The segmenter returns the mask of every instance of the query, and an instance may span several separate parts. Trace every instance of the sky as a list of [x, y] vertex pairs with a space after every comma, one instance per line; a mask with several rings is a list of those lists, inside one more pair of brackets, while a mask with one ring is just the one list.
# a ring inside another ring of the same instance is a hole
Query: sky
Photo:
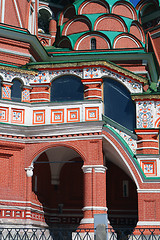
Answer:
[[135, 7], [137, 4], [140, 0], [130, 0], [130, 1]]

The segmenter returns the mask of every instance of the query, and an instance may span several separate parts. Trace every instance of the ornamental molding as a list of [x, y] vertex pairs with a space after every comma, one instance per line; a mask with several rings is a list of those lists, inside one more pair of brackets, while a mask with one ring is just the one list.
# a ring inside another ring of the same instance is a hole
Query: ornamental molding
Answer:
[[150, 94], [148, 95], [146, 94], [142, 95], [133, 95], [131, 96], [132, 100], [136, 101], [141, 100], [148, 100], [157, 99], [155, 100], [160, 99], [160, 95], [158, 94], [152, 94], [154, 95]]
[[133, 73], [127, 70], [109, 62], [103, 61], [97, 61], [87, 62], [83, 61], [85, 62], [69, 63], [51, 64], [53, 63], [48, 64], [32, 65], [27, 67], [30, 69], [34, 68], [35, 69], [43, 68], [42, 69], [52, 68], [54, 71], [54, 69], [67, 68], [84, 67], [84, 66], [88, 67], [92, 67], [97, 66], [104, 68], [102, 67], [108, 67], [112, 70], [114, 70], [125, 75], [130, 77], [135, 80], [142, 83], [148, 83], [148, 79], [144, 78]]

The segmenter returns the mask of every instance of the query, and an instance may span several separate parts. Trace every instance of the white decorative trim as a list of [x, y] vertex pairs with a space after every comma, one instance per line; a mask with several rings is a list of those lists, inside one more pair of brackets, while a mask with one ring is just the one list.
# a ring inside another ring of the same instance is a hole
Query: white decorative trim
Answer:
[[83, 98], [87, 99], [93, 97], [97, 98], [102, 99], [102, 96], [91, 95]]
[[29, 94], [43, 94], [41, 93], [45, 94], [49, 94], [49, 92], [32, 92]]
[[92, 90], [101, 91], [102, 93], [102, 89], [96, 88], [90, 88], [83, 91], [86, 92]]
[[146, 140], [138, 140], [137, 143], [146, 142], [154, 142], [158, 143], [158, 140], [148, 140], [144, 139]]
[[83, 218], [80, 223], [81, 224], [93, 224], [94, 222], [94, 218]]
[[137, 192], [140, 193], [160, 193], [160, 189], [137, 189]]
[[1, 22], [4, 23], [5, 9], [5, 0], [2, 0], [2, 7], [1, 18]]
[[105, 172], [107, 169], [108, 168], [102, 165], [83, 165], [82, 168], [83, 172], [86, 173], [92, 173], [92, 169], [94, 169], [96, 173], [105, 173]]
[[142, 148], [137, 148], [137, 150], [149, 149], [153, 149], [158, 150], [160, 148], [152, 147], [140, 147]]
[[[84, 85], [87, 84], [87, 85], [93, 85], [93, 84], [102, 84], [102, 82], [101, 81], [97, 81], [97, 79], [94, 79], [94, 80], [96, 80], [96, 81], [93, 82], [83, 82]], [[93, 79], [92, 79], [93, 80]]]
[[82, 169], [84, 173], [92, 173], [92, 167], [88, 166], [82, 166]]
[[30, 99], [30, 101], [36, 101], [39, 100], [37, 101], [45, 100], [49, 102], [51, 100], [44, 98], [41, 98], [37, 99]]
[[12, 0], [14, 1], [14, 3], [16, 10], [19, 22], [21, 29], [23, 27], [20, 15], [18, 7], [16, 0]]
[[137, 226], [144, 226], [142, 225], [147, 226], [160, 226], [160, 221], [138, 221]]
[[82, 210], [83, 211], [93, 210], [106, 211], [109, 209], [106, 207], [92, 206], [85, 206], [87, 207], [83, 207]]
[[137, 135], [154, 135], [152, 134], [158, 135], [160, 133], [156, 132], [137, 132]]

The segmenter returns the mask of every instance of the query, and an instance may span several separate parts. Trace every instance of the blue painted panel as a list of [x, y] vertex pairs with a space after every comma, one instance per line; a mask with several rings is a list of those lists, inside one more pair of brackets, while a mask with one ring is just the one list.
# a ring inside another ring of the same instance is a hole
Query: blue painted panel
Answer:
[[83, 83], [82, 85], [81, 79], [75, 76], [70, 75], [66, 75], [58, 78], [52, 82], [51, 91], [51, 101], [74, 101], [83, 100], [84, 92]]
[[21, 82], [20, 81], [16, 79], [17, 80], [13, 80], [13, 84], [11, 88], [11, 98], [13, 101], [17, 101], [20, 102], [21, 100]]
[[136, 108], [134, 103], [131, 99], [129, 91], [120, 83], [114, 80], [110, 79], [104, 78], [104, 97], [105, 111], [105, 115], [118, 123], [131, 130], [135, 129], [136, 123]]

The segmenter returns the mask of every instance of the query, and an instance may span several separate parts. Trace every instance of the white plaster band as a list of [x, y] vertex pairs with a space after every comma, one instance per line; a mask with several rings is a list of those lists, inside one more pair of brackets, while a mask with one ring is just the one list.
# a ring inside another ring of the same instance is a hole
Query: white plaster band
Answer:
[[44, 98], [41, 98], [37, 99], [30, 99], [30, 101], [38, 101], [36, 100], [40, 101], [44, 100], [49, 102], [51, 100]]
[[102, 93], [102, 89], [96, 88], [90, 88], [83, 91], [86, 92], [93, 90], [96, 91], [101, 91]]
[[137, 189], [137, 192], [140, 193], [160, 193], [160, 189]]
[[29, 94], [49, 94], [49, 92], [32, 92]]
[[[95, 81], [93, 82], [82, 82], [85, 86], [85, 84], [88, 85], [98, 84], [102, 84], [102, 82], [100, 81]], [[96, 79], [92, 79], [92, 81], [94, 80]]]
[[137, 226], [160, 226], [160, 221], [139, 221], [137, 224]]
[[83, 98], [87, 99], [92, 97], [93, 99], [93, 97], [96, 98], [102, 99], [102, 96], [91, 95]]
[[80, 223], [81, 224], [93, 224], [94, 222], [94, 218], [83, 218]]
[[160, 148], [152, 147], [140, 147], [142, 148], [137, 148], [137, 150], [150, 149], [158, 150]]
[[82, 168], [83, 172], [86, 173], [91, 173], [92, 171], [92, 169], [94, 169], [96, 173], [105, 173], [105, 172], [107, 169], [108, 168], [102, 165], [83, 165]]
[[92, 206], [87, 206], [83, 208], [82, 211], [96, 210], [102, 211], [106, 211], [109, 209], [106, 207]]
[[158, 140], [148, 140], [144, 139], [146, 140], [141, 140], [137, 141], [137, 143], [146, 142], [154, 142], [158, 143]]
[[138, 132], [135, 134], [140, 135], [154, 135], [152, 134], [157, 135], [159, 134], [158, 130], [157, 132]]

